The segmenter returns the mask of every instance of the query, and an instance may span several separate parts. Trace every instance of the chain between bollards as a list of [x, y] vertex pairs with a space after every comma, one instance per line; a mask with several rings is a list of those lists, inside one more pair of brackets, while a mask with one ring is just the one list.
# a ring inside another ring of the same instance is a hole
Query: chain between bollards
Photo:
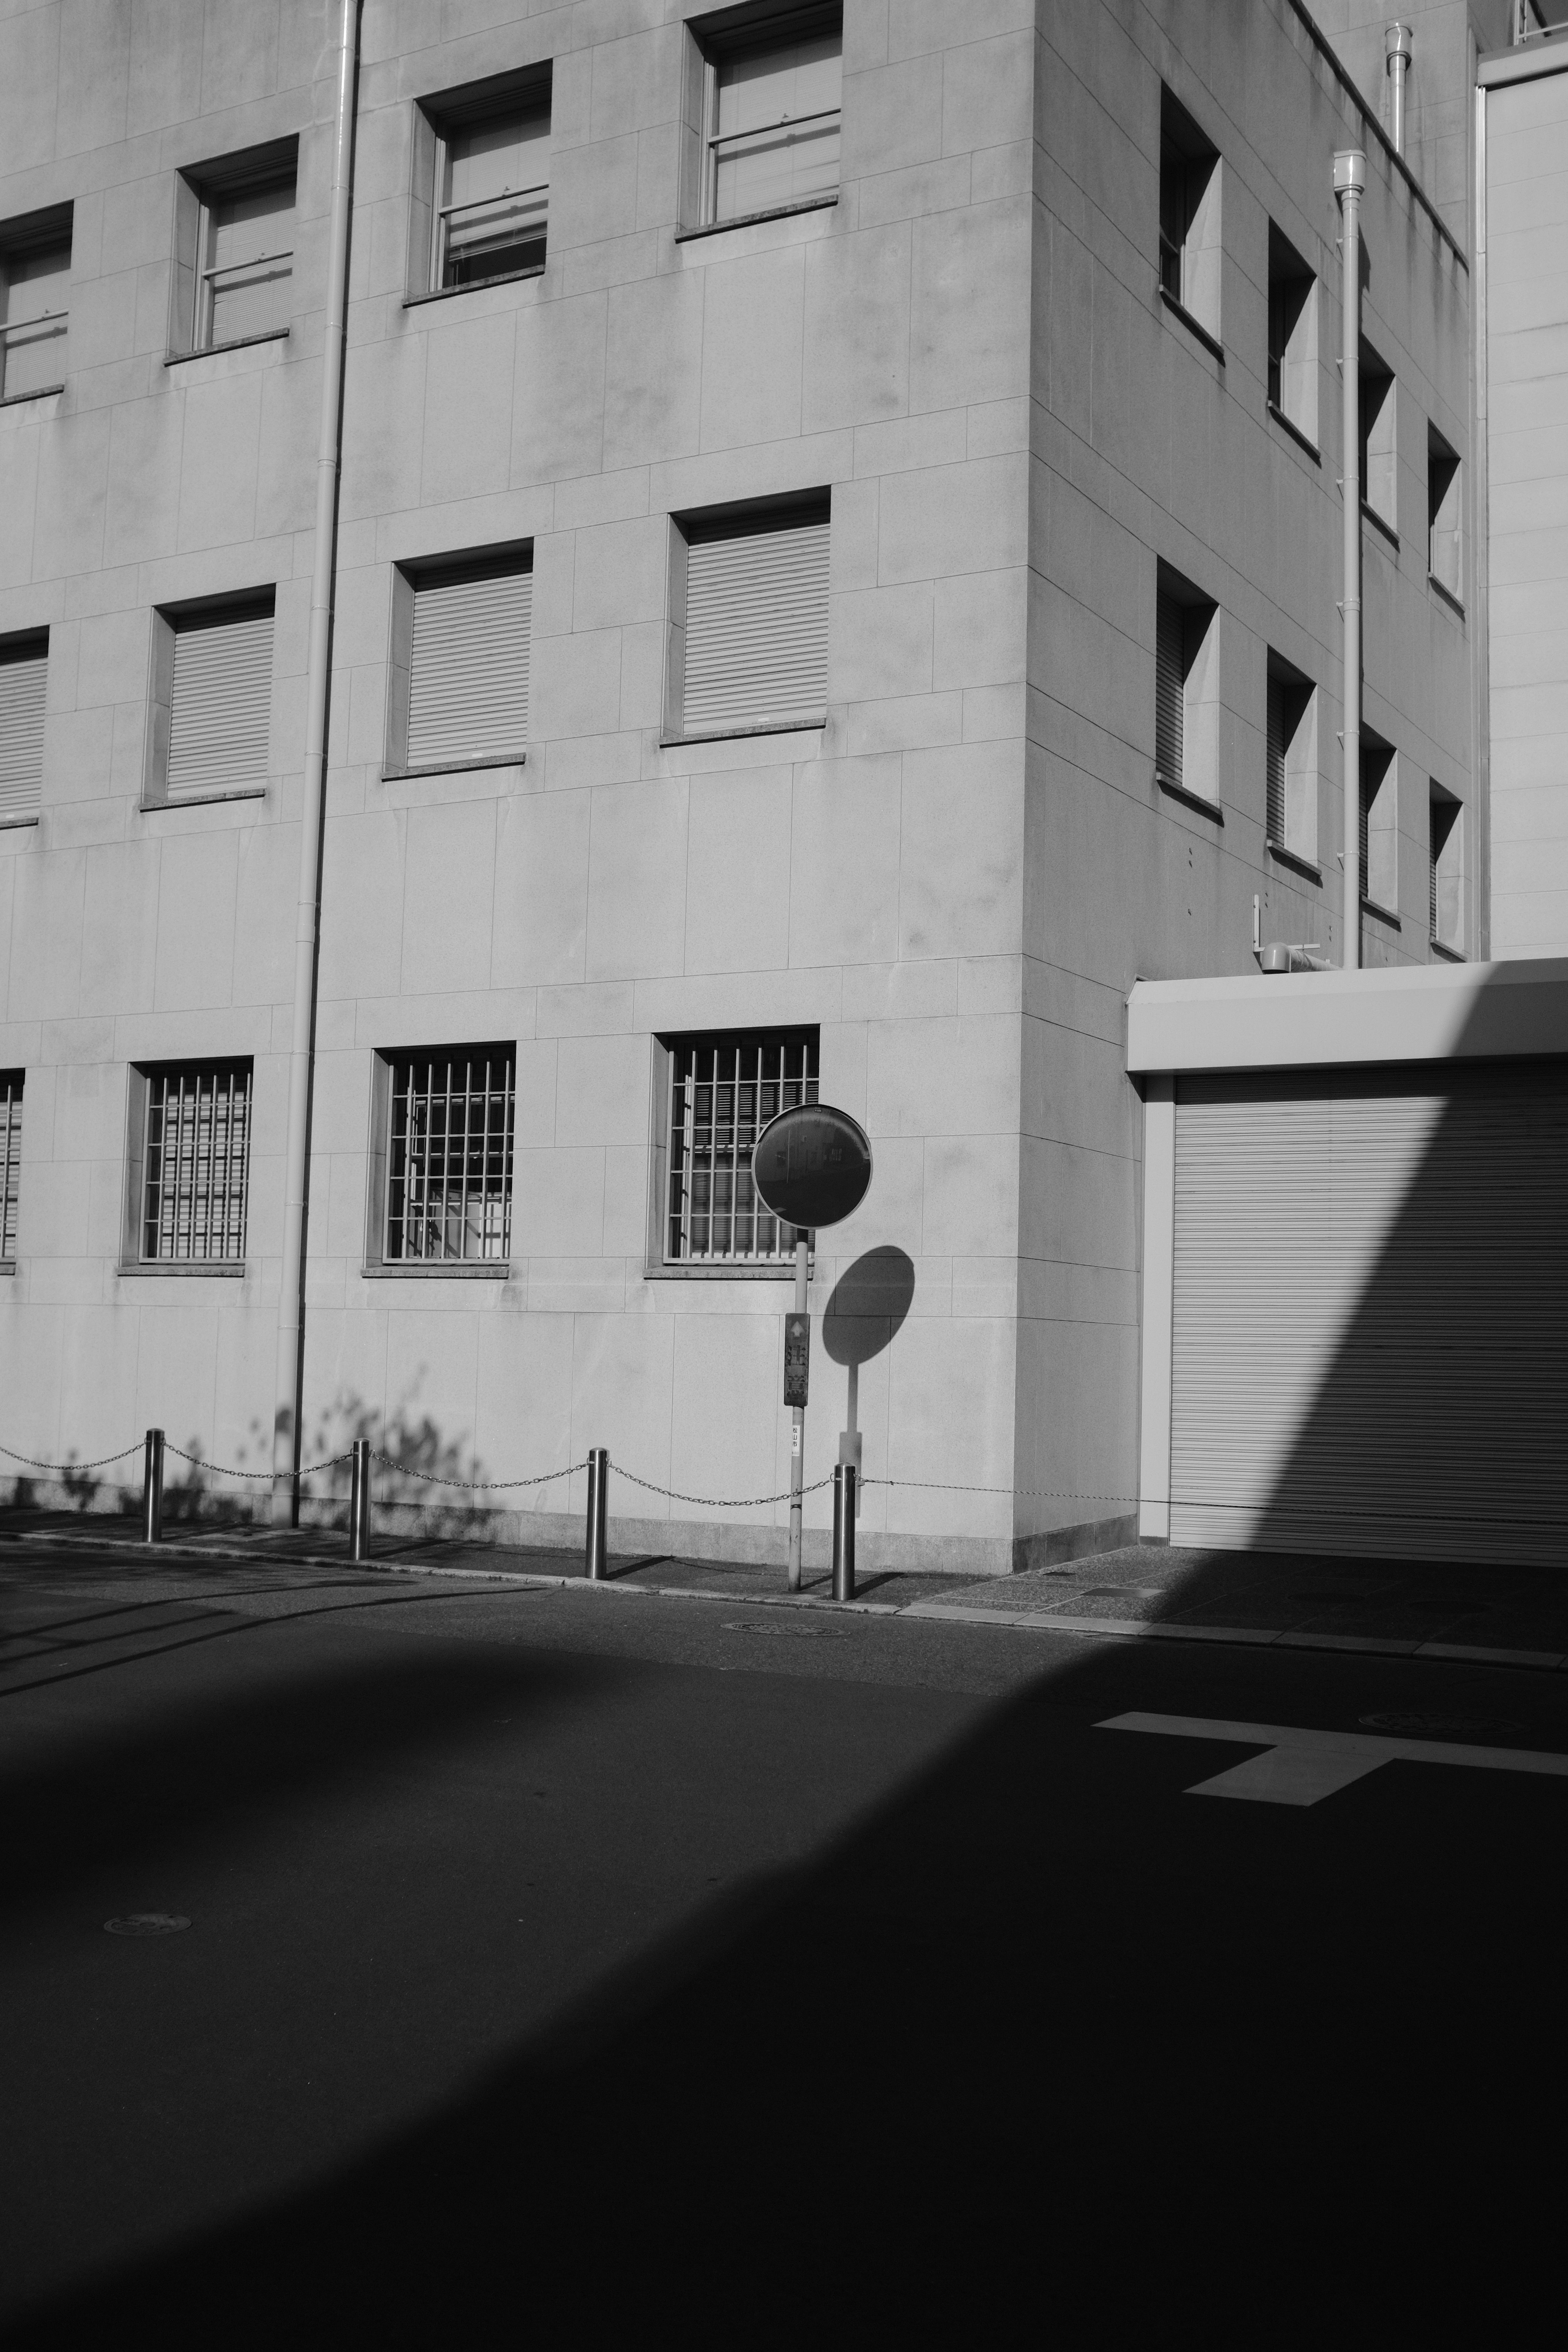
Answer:
[[833, 1474], [833, 1551], [832, 1556], [833, 1600], [841, 1602], [855, 1599], [855, 1554], [858, 1471], [853, 1462], [836, 1465]]
[[165, 1433], [162, 1428], [148, 1428], [145, 1438], [144, 1474], [142, 1506], [142, 1542], [148, 1546], [161, 1542]]
[[369, 1559], [371, 1549], [371, 1444], [369, 1440], [355, 1440], [351, 1454], [350, 1555], [352, 1564], [362, 1564]]

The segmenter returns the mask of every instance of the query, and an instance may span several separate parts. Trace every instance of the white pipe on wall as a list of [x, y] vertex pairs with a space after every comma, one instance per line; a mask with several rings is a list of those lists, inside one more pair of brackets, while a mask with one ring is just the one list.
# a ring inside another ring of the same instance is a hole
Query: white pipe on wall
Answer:
[[1361, 959], [1360, 792], [1362, 542], [1360, 481], [1360, 201], [1365, 184], [1365, 155], [1361, 150], [1337, 152], [1333, 161], [1333, 183], [1342, 215], [1342, 331], [1343, 576], [1342, 590], [1343, 833], [1343, 967], [1358, 968]]
[[1410, 26], [1397, 22], [1388, 26], [1385, 37], [1385, 68], [1392, 81], [1392, 139], [1396, 153], [1404, 157], [1405, 142], [1405, 81], [1413, 49], [1413, 34]]
[[306, 1213], [312, 1088], [331, 623], [335, 581], [335, 541], [351, 209], [359, 0], [342, 0], [341, 28], [311, 594], [306, 684], [306, 735], [286, 1154], [283, 1247], [279, 1312], [272, 1495], [274, 1521], [290, 1525], [297, 1519], [302, 1389]]

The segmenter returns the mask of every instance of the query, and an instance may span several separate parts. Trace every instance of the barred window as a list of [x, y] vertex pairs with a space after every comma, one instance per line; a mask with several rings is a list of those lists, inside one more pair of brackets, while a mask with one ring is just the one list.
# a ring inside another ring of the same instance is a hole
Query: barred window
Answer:
[[0, 1264], [8, 1266], [16, 1257], [24, 1073], [20, 1070], [0, 1070]]
[[669, 1042], [670, 1075], [665, 1253], [666, 1263], [768, 1264], [787, 1261], [795, 1246], [795, 1229], [772, 1215], [758, 1200], [752, 1172], [752, 1151], [760, 1131], [782, 1110], [818, 1099], [819, 1034], [813, 1030], [675, 1038]]
[[141, 1134], [138, 1256], [142, 1263], [205, 1262], [236, 1265], [245, 1257], [252, 1074], [250, 1061], [157, 1066], [136, 1074], [142, 1090]]
[[383, 1263], [504, 1263], [510, 1259], [514, 1139], [515, 1047], [508, 1044], [430, 1049], [383, 1058], [386, 1088], [384, 1206], [378, 1252]]

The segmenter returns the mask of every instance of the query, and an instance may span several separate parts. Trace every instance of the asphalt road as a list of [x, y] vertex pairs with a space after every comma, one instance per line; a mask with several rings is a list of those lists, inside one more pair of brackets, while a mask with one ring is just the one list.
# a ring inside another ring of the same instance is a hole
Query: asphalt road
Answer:
[[[1553, 2249], [1563, 2105], [1567, 1701], [1562, 1677], [1468, 1666], [1069, 1636], [589, 1591], [547, 1591], [316, 1573], [10, 1557], [2, 1563], [0, 1881], [0, 2321], [9, 2340], [469, 2344], [527, 2335], [955, 2333], [975, 2340], [1055, 2326], [1071, 2342], [1238, 2333], [1253, 2343], [1403, 2336], [1418, 2305], [1483, 2295], [1489, 2341], [1523, 2341], [1507, 2315]], [[163, 1936], [107, 1934], [104, 1922], [150, 1913], [190, 1920]]]

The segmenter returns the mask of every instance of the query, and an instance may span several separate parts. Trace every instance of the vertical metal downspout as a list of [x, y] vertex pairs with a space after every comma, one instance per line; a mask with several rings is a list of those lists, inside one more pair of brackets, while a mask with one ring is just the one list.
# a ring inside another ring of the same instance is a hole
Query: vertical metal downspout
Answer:
[[331, 623], [335, 581], [335, 533], [341, 446], [359, 0], [342, 0], [341, 31], [311, 593], [306, 688], [306, 733], [286, 1152], [283, 1248], [279, 1316], [273, 1470], [273, 1517], [281, 1525], [297, 1522], [301, 1410], [305, 1265], [305, 1226], [312, 1085]]
[[1470, 569], [1475, 709], [1473, 722], [1472, 834], [1465, 846], [1468, 898], [1467, 943], [1475, 958], [1487, 961], [1491, 955], [1490, 916], [1491, 809], [1490, 797], [1489, 603], [1489, 492], [1487, 89], [1477, 85], [1475, 130], [1476, 219], [1472, 307], [1474, 364], [1471, 488], [1473, 522]]
[[1342, 617], [1343, 820], [1343, 968], [1357, 969], [1361, 961], [1360, 803], [1362, 536], [1360, 482], [1360, 415], [1359, 373], [1361, 286], [1359, 208], [1365, 180], [1365, 153], [1355, 150], [1335, 152], [1332, 181], [1342, 213], [1342, 332], [1343, 572]]
[[1385, 36], [1385, 69], [1392, 81], [1391, 133], [1395, 153], [1404, 158], [1405, 146], [1405, 79], [1413, 51], [1413, 34], [1408, 26], [1396, 22], [1388, 27]]

